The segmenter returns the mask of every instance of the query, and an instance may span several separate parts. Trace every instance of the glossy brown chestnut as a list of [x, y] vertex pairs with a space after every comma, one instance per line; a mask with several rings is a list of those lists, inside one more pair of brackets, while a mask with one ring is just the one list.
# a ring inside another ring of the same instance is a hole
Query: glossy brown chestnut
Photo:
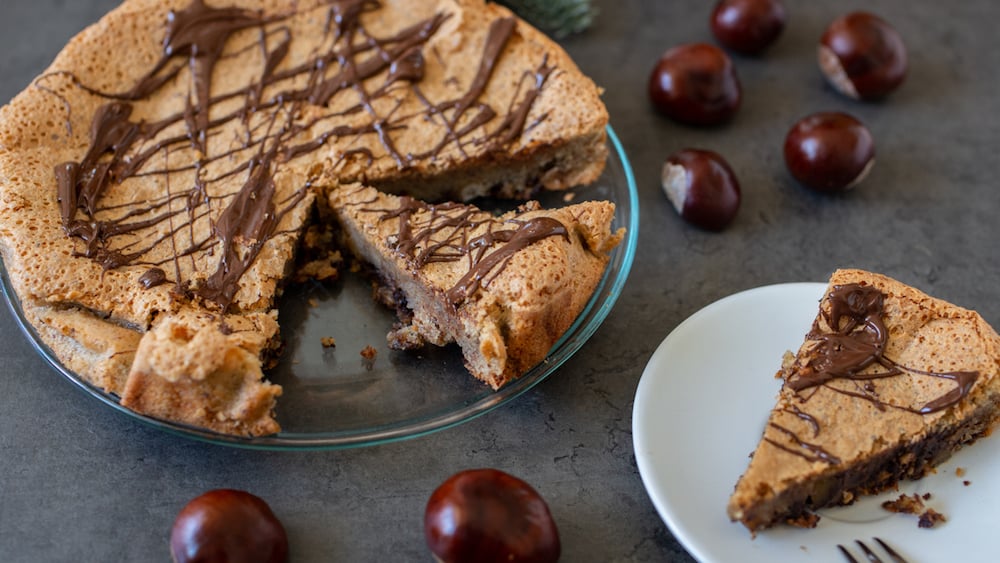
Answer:
[[710, 27], [717, 40], [726, 48], [745, 54], [757, 54], [773, 43], [783, 31], [787, 17], [785, 8], [781, 0], [722, 0], [715, 6], [710, 19]]
[[712, 151], [697, 149], [685, 149], [669, 156], [665, 162], [661, 178], [663, 190], [682, 218], [690, 223], [707, 230], [720, 231], [730, 224], [737, 214], [741, 199], [741, 189], [735, 174], [723, 157]]
[[899, 33], [888, 23], [878, 16], [864, 12], [853, 12], [840, 17], [832, 22], [821, 37], [818, 53], [819, 64], [828, 81], [840, 92], [854, 99], [874, 100], [884, 97], [901, 85], [907, 76], [908, 64], [906, 48]]
[[425, 537], [430, 550], [443, 563], [495, 563], [515, 561], [527, 563], [551, 563], [559, 559], [561, 549], [558, 531], [545, 501], [532, 487], [520, 479], [495, 469], [474, 469], [460, 472], [449, 478], [432, 493], [426, 507], [424, 519]]
[[695, 125], [714, 125], [730, 120], [741, 105], [742, 93], [740, 83], [734, 66], [728, 55], [716, 46], [703, 43], [681, 45], [667, 50], [655, 65], [648, 82], [648, 94], [654, 106], [666, 115], [680, 122]]
[[226, 489], [215, 489], [207, 492], [190, 501], [177, 515], [171, 531], [170, 543], [172, 558], [175, 563], [257, 562], [264, 563], [285, 563], [288, 558], [288, 543], [285, 529], [266, 503], [260, 498], [245, 491]]
[[843, 191], [852, 188], [865, 178], [874, 163], [875, 150], [873, 138], [866, 126], [853, 116], [838, 112], [824, 112], [808, 116], [795, 124], [787, 134], [784, 146], [784, 155], [787, 167], [794, 177], [804, 185], [818, 191], [825, 192]]

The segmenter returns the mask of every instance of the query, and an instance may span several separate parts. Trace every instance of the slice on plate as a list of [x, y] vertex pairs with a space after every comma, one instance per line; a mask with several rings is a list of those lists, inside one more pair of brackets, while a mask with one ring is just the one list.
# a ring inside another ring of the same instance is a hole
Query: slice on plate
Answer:
[[623, 233], [610, 231], [615, 206], [608, 202], [586, 202], [547, 211], [530, 202], [500, 217], [467, 204], [449, 203], [433, 205], [408, 197], [395, 197], [361, 185], [346, 185], [332, 192], [330, 202], [343, 228], [346, 245], [376, 272], [384, 301], [398, 309], [401, 323], [388, 337], [391, 347], [402, 349], [456, 343], [461, 347], [468, 370], [476, 377], [497, 389], [541, 361], [586, 305], [608, 262], [608, 254], [620, 241]]
[[813, 527], [819, 517], [812, 511], [827, 506], [851, 504], [858, 495], [872, 494], [894, 488], [900, 479], [919, 479], [961, 447], [989, 433], [1000, 417], [1000, 337], [977, 313], [931, 297], [911, 287], [881, 275], [857, 270], [839, 270], [833, 274], [816, 318], [796, 356], [788, 354], [778, 375], [784, 381], [760, 442], [729, 500], [728, 515], [754, 532], [781, 522]]

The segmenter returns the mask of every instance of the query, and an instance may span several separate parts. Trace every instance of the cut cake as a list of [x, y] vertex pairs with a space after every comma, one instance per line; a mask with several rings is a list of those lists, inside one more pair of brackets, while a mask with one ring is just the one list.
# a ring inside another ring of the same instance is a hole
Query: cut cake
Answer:
[[387, 304], [398, 308], [402, 322], [390, 336], [391, 346], [400, 349], [459, 343], [469, 372], [496, 389], [540, 362], [585, 306], [608, 261], [608, 252], [619, 243], [622, 233], [611, 233], [608, 228], [615, 210], [611, 202], [588, 202], [545, 211], [533, 203], [498, 217], [467, 204], [449, 203], [433, 205], [415, 199], [384, 194], [373, 188], [356, 185], [333, 190], [329, 204], [339, 218], [348, 248], [377, 271]]
[[928, 296], [918, 290], [881, 275], [857, 270], [839, 270], [833, 274], [812, 328], [794, 358], [789, 354], [780, 373], [783, 384], [761, 440], [728, 503], [728, 515], [754, 532], [781, 522], [810, 527], [818, 521], [815, 509], [852, 503], [858, 496], [893, 489], [901, 479], [918, 479], [947, 459], [957, 449], [989, 433], [1000, 416], [1000, 336], [976, 313]]
[[539, 189], [563, 189], [595, 180], [605, 165], [607, 115], [596, 88], [558, 46], [505, 9], [481, 0], [219, 0], [129, 0], [69, 42], [45, 73], [0, 111], [0, 254], [26, 319], [65, 366], [138, 412], [223, 433], [255, 436], [279, 431], [272, 412], [281, 388], [262, 379], [262, 369], [279, 347], [276, 300], [288, 278], [305, 229], [315, 218], [315, 202], [343, 182], [360, 182], [433, 200], [488, 195], [524, 198]]

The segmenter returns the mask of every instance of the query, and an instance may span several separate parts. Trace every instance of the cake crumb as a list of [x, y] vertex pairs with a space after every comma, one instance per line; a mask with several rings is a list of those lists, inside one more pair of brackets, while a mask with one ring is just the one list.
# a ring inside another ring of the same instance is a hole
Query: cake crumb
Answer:
[[339, 271], [336, 266], [340, 261], [340, 256], [336, 253], [331, 253], [331, 255], [324, 258], [311, 261], [304, 264], [297, 270], [295, 280], [301, 283], [308, 280], [325, 281], [336, 281], [339, 276]]
[[959, 477], [964, 477], [966, 473], [966, 469], [963, 467], [956, 467], [955, 472], [956, 476]]
[[939, 523], [946, 521], [946, 517], [942, 514], [931, 508], [926, 508], [922, 500], [930, 498], [930, 493], [924, 493], [923, 498], [916, 493], [908, 496], [904, 494], [894, 501], [887, 501], [882, 503], [883, 508], [891, 512], [918, 515], [918, 526], [921, 528], [932, 528]]
[[304, 283], [308, 281], [331, 282], [339, 279], [339, 268], [343, 262], [343, 258], [338, 250], [331, 249], [334, 238], [333, 227], [327, 223], [321, 223], [308, 226], [302, 237], [300, 251], [292, 277], [294, 283]]
[[363, 358], [362, 362], [366, 370], [372, 370], [374, 366], [375, 360], [377, 354], [377, 350], [370, 345], [366, 345], [364, 349], [361, 350], [360, 354]]
[[969, 486], [971, 483], [972, 482], [968, 480], [964, 480], [963, 483], [964, 486]]
[[892, 513], [919, 514], [925, 507], [923, 501], [917, 493], [910, 496], [903, 494], [896, 500], [886, 501], [882, 503], [882, 508]]
[[795, 366], [795, 354], [788, 350], [786, 350], [782, 357], [781, 369], [774, 374], [775, 379], [787, 379], [793, 371]]
[[929, 507], [925, 512], [920, 515], [918, 525], [921, 528], [932, 528], [937, 524], [946, 521], [946, 517], [942, 514]]
[[576, 198], [576, 194], [573, 192], [566, 192], [563, 196], [563, 202], [568, 203], [572, 201]]
[[332, 348], [336, 346], [336, 343], [334, 337], [327, 336], [321, 338], [321, 343], [324, 348]]
[[310, 298], [309, 297], [308, 302], [309, 307], [313, 308], [317, 307], [319, 303], [317, 299], [315, 298]]

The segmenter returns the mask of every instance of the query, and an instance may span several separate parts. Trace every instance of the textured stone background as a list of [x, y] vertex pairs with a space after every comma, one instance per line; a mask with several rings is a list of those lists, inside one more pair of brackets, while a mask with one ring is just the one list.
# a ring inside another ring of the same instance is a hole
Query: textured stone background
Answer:
[[[752, 287], [788, 281], [822, 281], [836, 267], [855, 266], [884, 272], [941, 297], [978, 310], [994, 325], [1000, 325], [1000, 221], [996, 174], [1000, 141], [1000, 54], [994, 29], [1000, 6], [990, 0], [823, 2], [787, 0], [791, 19], [784, 35], [763, 58], [734, 57], [745, 89], [744, 106], [732, 124], [716, 129], [686, 128], [654, 115], [644, 95], [648, 73], [661, 52], [675, 43], [712, 40], [706, 22], [712, 4], [706, 0], [597, 0], [601, 13], [591, 31], [563, 42], [582, 68], [604, 86], [613, 123], [633, 163], [641, 202], [641, 235], [636, 262], [621, 300], [588, 345], [547, 381], [509, 405], [456, 428], [405, 442], [349, 451], [286, 453], [247, 451], [203, 444], [154, 430], [83, 395], [45, 363], [18, 330], [6, 308], [0, 311], [0, 550], [7, 561], [166, 561], [168, 530], [177, 511], [190, 498], [214, 486], [248, 489], [267, 500], [289, 530], [294, 561], [429, 561], [420, 527], [424, 504], [433, 487], [453, 472], [467, 467], [494, 466], [528, 478], [547, 497], [562, 534], [565, 562], [688, 561], [689, 557], [657, 515], [639, 479], [632, 448], [631, 413], [634, 391], [646, 362], [663, 337], [689, 315], [720, 297]], [[911, 73], [904, 87], [884, 103], [862, 104], [843, 99], [824, 84], [815, 63], [814, 46], [827, 21], [858, 7], [880, 13], [897, 27], [909, 46]], [[849, 111], [870, 125], [879, 155], [871, 177], [852, 194], [827, 198], [803, 190], [786, 174], [780, 152], [785, 132], [798, 117], [826, 108]], [[44, 68], [66, 40], [116, 3], [109, 0], [3, 0], [0, 11], [0, 100], [7, 101]], [[740, 177], [745, 201], [736, 222], [721, 235], [701, 232], [680, 221], [658, 187], [661, 161], [669, 152], [692, 145], [724, 153]], [[689, 428], [668, 431], [699, 432], [696, 419]]]

